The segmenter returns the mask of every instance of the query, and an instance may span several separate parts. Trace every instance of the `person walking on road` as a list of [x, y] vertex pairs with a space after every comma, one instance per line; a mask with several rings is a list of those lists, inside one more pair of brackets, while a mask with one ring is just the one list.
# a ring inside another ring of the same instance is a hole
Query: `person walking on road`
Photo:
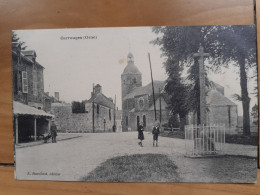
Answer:
[[57, 129], [57, 127], [53, 118], [51, 126], [51, 131], [52, 143], [56, 143]]
[[144, 128], [142, 123], [141, 121], [138, 127], [138, 139], [140, 140], [138, 144], [142, 147], [143, 147], [142, 142], [143, 139], [144, 141], [144, 133], [143, 135]]

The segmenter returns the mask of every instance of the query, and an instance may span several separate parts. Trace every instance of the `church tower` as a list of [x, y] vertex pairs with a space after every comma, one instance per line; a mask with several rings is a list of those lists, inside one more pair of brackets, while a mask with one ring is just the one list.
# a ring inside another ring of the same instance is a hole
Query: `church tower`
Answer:
[[121, 85], [122, 95], [122, 99], [134, 89], [134, 88], [143, 86], [142, 85], [142, 75], [141, 73], [135, 65], [134, 62], [134, 57], [132, 53], [129, 53], [127, 57], [127, 65], [121, 75]]
[[130, 100], [125, 98], [128, 94], [132, 92], [136, 87], [141, 87], [142, 85], [142, 75], [141, 73], [135, 65], [134, 62], [134, 58], [132, 53], [129, 53], [127, 57], [127, 65], [121, 75], [121, 81], [122, 101], [122, 125], [123, 131], [127, 131], [130, 120], [129, 111], [130, 110], [133, 108], [134, 104]]

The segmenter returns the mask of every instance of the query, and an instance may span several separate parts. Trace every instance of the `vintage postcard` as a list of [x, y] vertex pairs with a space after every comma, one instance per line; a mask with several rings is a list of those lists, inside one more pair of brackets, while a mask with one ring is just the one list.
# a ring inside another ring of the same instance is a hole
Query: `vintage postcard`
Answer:
[[12, 30], [13, 122], [15, 161], [15, 178], [19, 180], [45, 180], [101, 182], [201, 182], [224, 183], [255, 183], [257, 178], [258, 114], [256, 44], [256, 29], [254, 25], [245, 26], [173, 26], [101, 28], [27, 30]]

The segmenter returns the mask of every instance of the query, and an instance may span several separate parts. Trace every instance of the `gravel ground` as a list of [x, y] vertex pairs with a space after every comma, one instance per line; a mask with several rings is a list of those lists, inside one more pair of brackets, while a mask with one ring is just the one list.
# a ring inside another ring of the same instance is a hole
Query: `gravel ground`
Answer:
[[[242, 157], [203, 158], [197, 159], [184, 157], [185, 149], [184, 140], [164, 137], [159, 137], [159, 147], [152, 147], [152, 134], [145, 132], [145, 139], [143, 143], [144, 147], [139, 147], [137, 143], [137, 132], [128, 132], [126, 133], [110, 133], [88, 134], [82, 134], [82, 137], [59, 142], [30, 147], [16, 149], [16, 178], [30, 180], [55, 180], [76, 181], [85, 176], [106, 160], [113, 157], [134, 154], [145, 154], [149, 153], [162, 154], [166, 154], [170, 159], [174, 161], [178, 168], [178, 172], [181, 177], [180, 182], [213, 182], [232, 181], [245, 183], [250, 182], [254, 182], [256, 178], [256, 160]], [[236, 153], [241, 152], [237, 150]]]

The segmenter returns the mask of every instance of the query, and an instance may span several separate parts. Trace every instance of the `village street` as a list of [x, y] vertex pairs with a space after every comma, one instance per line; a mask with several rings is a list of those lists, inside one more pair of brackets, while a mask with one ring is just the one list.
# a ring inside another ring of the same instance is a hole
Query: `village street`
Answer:
[[[218, 177], [220, 167], [225, 177], [229, 174], [231, 178], [235, 175], [239, 176], [237, 172], [241, 170], [241, 174], [248, 175], [256, 174], [256, 160], [251, 158], [232, 157], [240, 160], [226, 160], [230, 163], [225, 170], [226, 163], [222, 160], [218, 169], [218, 163], [214, 164], [216, 160], [224, 159], [229, 157], [194, 159], [184, 157], [185, 151], [185, 141], [181, 139], [177, 139], [164, 137], [159, 137], [159, 147], [152, 147], [152, 134], [145, 131], [145, 139], [143, 143], [144, 147], [137, 146], [137, 132], [126, 132], [124, 133], [109, 133], [81, 134], [81, 137], [75, 138], [54, 143], [49, 143], [35, 146], [16, 149], [16, 178], [23, 179], [45, 180], [49, 179], [54, 180], [63, 180], [67, 181], [74, 180], [79, 180], [106, 160], [113, 157], [134, 154], [155, 153], [168, 155], [172, 161], [174, 161], [178, 168], [178, 171], [182, 177], [182, 181], [187, 182], [198, 181], [211, 182], [225, 182]], [[227, 144], [226, 154], [239, 154], [253, 156], [257, 156], [257, 148], [253, 146], [246, 146], [231, 144]], [[214, 171], [218, 171], [217, 175], [213, 173]], [[233, 178], [234, 182], [237, 179]], [[253, 173], [247, 173], [251, 171]]]

